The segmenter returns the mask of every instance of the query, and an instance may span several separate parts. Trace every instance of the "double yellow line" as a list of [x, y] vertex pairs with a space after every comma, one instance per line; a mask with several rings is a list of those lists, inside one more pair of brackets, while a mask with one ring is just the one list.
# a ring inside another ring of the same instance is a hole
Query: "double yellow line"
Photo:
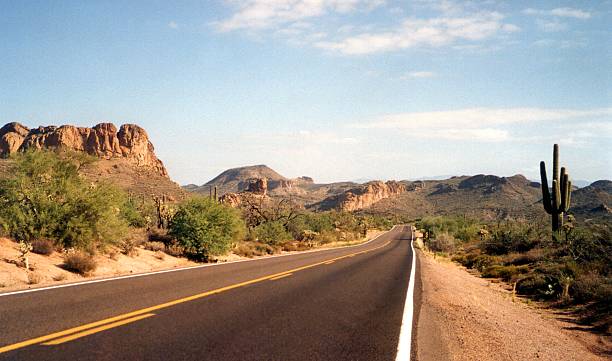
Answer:
[[83, 337], [109, 329], [154, 316], [152, 312], [179, 304], [195, 300], [241, 287], [268, 280], [275, 280], [289, 276], [296, 272], [322, 265], [332, 263], [339, 260], [370, 252], [385, 247], [391, 242], [388, 241], [380, 246], [362, 251], [349, 254], [274, 274], [231, 285], [205, 292], [164, 303], [109, 318], [72, 328], [5, 346], [0, 347], [0, 354], [33, 345], [38, 344], [49, 345], [56, 345]]

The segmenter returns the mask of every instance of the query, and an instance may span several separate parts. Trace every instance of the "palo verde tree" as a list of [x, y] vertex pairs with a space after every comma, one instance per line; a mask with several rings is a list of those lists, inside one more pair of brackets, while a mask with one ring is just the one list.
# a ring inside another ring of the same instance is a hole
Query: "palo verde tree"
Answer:
[[121, 240], [127, 230], [127, 224], [120, 214], [125, 202], [125, 195], [117, 188], [105, 183], [91, 184], [79, 175], [79, 167], [84, 163], [74, 155], [40, 150], [17, 154], [12, 157], [12, 164], [9, 175], [0, 178], [0, 226], [14, 239], [28, 243], [38, 239], [50, 239], [58, 246], [67, 248], [74, 247], [88, 249]]
[[559, 148], [558, 144], [554, 144], [553, 153], [553, 167], [552, 196], [548, 184], [546, 169], [544, 160], [540, 162], [541, 183], [544, 209], [552, 216], [552, 227], [553, 235], [558, 233], [563, 225], [563, 215], [569, 210], [571, 197], [571, 182], [569, 179], [569, 175], [563, 166], [559, 172]]

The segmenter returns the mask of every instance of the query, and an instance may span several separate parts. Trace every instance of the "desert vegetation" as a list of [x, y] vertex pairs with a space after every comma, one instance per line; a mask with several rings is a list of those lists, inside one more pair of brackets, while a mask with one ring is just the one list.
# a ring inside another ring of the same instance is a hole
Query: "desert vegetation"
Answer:
[[512, 220], [488, 222], [462, 217], [436, 217], [419, 219], [416, 225], [424, 231], [426, 246], [433, 252], [445, 254], [466, 267], [479, 271], [483, 277], [498, 278], [509, 283], [515, 290], [517, 294], [576, 312], [586, 321], [595, 321], [602, 328], [610, 327], [612, 320], [612, 231], [609, 224], [597, 224], [590, 222], [578, 223], [569, 215], [562, 229], [554, 236], [547, 219], [531, 220]]
[[363, 238], [369, 228], [389, 228], [392, 222], [380, 217], [355, 215], [347, 212], [311, 212], [289, 199], [276, 199], [268, 197], [247, 197], [239, 207], [231, 207], [218, 201], [216, 197], [191, 197], [179, 203], [164, 195], [149, 197], [125, 191], [105, 181], [88, 181], [81, 173], [82, 168], [97, 161], [95, 157], [76, 152], [45, 150], [17, 152], [11, 156], [10, 169], [0, 179], [0, 234], [10, 238], [19, 244], [19, 265], [30, 271], [30, 253], [49, 256], [57, 252], [63, 259], [63, 268], [82, 275], [91, 275], [96, 269], [95, 254], [106, 254], [113, 260], [119, 260], [120, 256], [137, 257], [142, 249], [155, 252], [155, 259], [163, 260], [165, 254], [177, 257], [186, 257], [195, 261], [210, 261], [229, 252], [248, 257], [277, 253], [281, 251], [299, 251], [322, 245], [353, 242]]

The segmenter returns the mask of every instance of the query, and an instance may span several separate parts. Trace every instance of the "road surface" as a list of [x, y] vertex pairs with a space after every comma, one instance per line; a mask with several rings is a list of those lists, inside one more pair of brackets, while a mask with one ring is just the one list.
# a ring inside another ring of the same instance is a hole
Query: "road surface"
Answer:
[[410, 244], [410, 227], [399, 226], [368, 243], [358, 246], [218, 265], [16, 294], [0, 295], [0, 360], [336, 360], [396, 360], [413, 256]]

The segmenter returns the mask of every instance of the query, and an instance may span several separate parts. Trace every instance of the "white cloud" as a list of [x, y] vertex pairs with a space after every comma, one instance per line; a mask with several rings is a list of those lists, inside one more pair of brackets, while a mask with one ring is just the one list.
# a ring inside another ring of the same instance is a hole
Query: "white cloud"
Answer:
[[506, 24], [502, 23], [503, 15], [496, 12], [483, 12], [463, 17], [442, 17], [426, 19], [407, 18], [399, 28], [389, 31], [363, 33], [334, 41], [323, 41], [315, 43], [316, 47], [334, 51], [349, 55], [357, 55], [393, 51], [421, 46], [439, 47], [461, 41], [481, 41], [492, 37], [501, 32], [516, 32], [519, 28], [512, 24]]
[[530, 8], [524, 9], [523, 13], [527, 15], [550, 16], [579, 19], [583, 20], [591, 18], [591, 14], [590, 12], [578, 9], [566, 7], [557, 8], [550, 10], [545, 10]]
[[552, 10], [551, 9], [551, 14], [555, 16], [564, 17], [568, 17], [580, 19], [588, 19], [592, 16], [591, 15], [590, 13], [579, 9], [565, 7], [563, 8], [556, 8]]
[[[612, 114], [612, 108], [593, 109], [587, 110], [564, 109], [528, 108], [471, 108], [458, 110], [444, 111], [405, 113], [387, 115], [366, 123], [353, 124], [353, 128], [366, 129], [393, 129], [407, 131], [410, 135], [420, 138], [428, 138], [458, 140], [492, 141], [523, 140], [529, 140], [525, 138], [519, 139], [512, 136], [508, 127], [514, 125], [532, 125], [540, 122], [555, 121], [555, 126], [560, 127], [570, 122], [586, 118], [590, 118], [589, 128], [600, 129], [609, 135], [609, 128], [608, 123]], [[604, 118], [604, 122], [593, 122], [591, 119]], [[574, 135], [580, 138], [580, 133]]]
[[407, 73], [401, 77], [400, 78], [401, 80], [405, 80], [415, 78], [431, 78], [436, 76], [436, 73], [429, 71], [413, 71]]
[[348, 13], [359, 9], [370, 10], [383, 4], [385, 1], [377, 0], [244, 0], [242, 1], [229, 1], [229, 3], [238, 7], [238, 9], [230, 18], [214, 23], [215, 27], [220, 31], [231, 31], [241, 29], [263, 29], [311, 18], [319, 17], [329, 13]]
[[540, 19], [537, 19], [536, 22], [539, 28], [546, 32], [558, 32], [562, 31], [567, 30], [567, 24], [563, 23], [560, 22], [556, 20], [552, 21], [548, 21]]
[[174, 21], [170, 21], [167, 25], [169, 28], [174, 29], [178, 29], [179, 27], [178, 23], [177, 23]]

